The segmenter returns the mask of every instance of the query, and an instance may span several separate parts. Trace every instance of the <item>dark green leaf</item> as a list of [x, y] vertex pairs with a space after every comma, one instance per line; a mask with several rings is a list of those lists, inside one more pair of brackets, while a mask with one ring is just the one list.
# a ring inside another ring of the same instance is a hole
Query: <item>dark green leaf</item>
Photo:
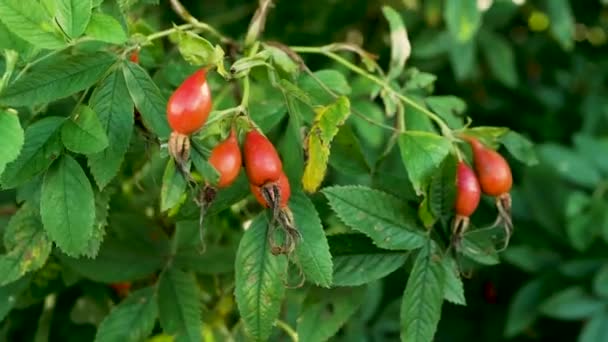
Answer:
[[444, 296], [445, 300], [455, 304], [466, 305], [466, 300], [464, 292], [464, 286], [460, 275], [460, 271], [457, 264], [456, 260], [450, 257], [444, 257], [442, 264], [444, 268], [445, 279]]
[[441, 257], [430, 239], [420, 251], [408, 279], [401, 306], [401, 341], [432, 341], [439, 322], [444, 295], [445, 277], [445, 270], [442, 264]]
[[360, 186], [335, 186], [322, 190], [332, 208], [341, 220], [354, 229], [365, 234], [371, 238], [378, 247], [394, 250], [409, 250], [421, 247], [425, 240], [424, 231], [420, 230], [415, 221], [416, 214], [404, 203], [392, 196], [383, 192]]
[[593, 137], [588, 135], [580, 134], [574, 135], [574, 143], [576, 147], [578, 153], [584, 157], [590, 162], [595, 164], [604, 174], [608, 174], [608, 159], [604, 158], [600, 158], [596, 157], [605, 153], [608, 151], [608, 139], [602, 138]]
[[471, 231], [465, 234], [462, 243], [461, 250], [464, 255], [473, 260], [484, 265], [494, 265], [499, 263], [499, 259], [497, 254], [492, 236], [488, 231], [483, 231], [479, 230], [477, 231]]
[[604, 312], [593, 316], [590, 320], [586, 322], [578, 338], [578, 342], [591, 342], [608, 341], [608, 312]]
[[549, 165], [560, 174], [562, 178], [588, 188], [594, 188], [601, 178], [601, 176], [595, 165], [591, 163], [580, 155], [571, 150], [559, 145], [551, 143], [547, 143], [539, 147], [539, 151], [540, 159], [545, 163]]
[[131, 341], [135, 342], [140, 341], [149, 336], [152, 331], [155, 322], [158, 315], [158, 306], [154, 287], [146, 287], [130, 294], [128, 298], [113, 309], [110, 313], [100, 324], [95, 338], [95, 342]]
[[17, 303], [17, 298], [24, 290], [29, 284], [31, 280], [31, 277], [23, 277], [16, 281], [4, 286], [0, 286], [0, 322], [2, 322], [7, 315]]
[[268, 219], [262, 214], [255, 218], [241, 239], [235, 262], [235, 276], [236, 280], [235, 295], [238, 308], [248, 333], [254, 340], [266, 340], [270, 337], [275, 321], [278, 317], [285, 294], [284, 281], [286, 276], [285, 271], [287, 261], [283, 255], [276, 256], [272, 255], [268, 243]]
[[456, 177], [457, 163], [456, 159], [450, 155], [443, 162], [440, 167], [440, 170], [433, 175], [430, 182], [428, 193], [428, 201], [431, 214], [436, 218], [441, 219], [443, 224], [446, 225], [449, 220], [453, 215], [454, 211], [454, 206], [456, 195]]
[[578, 320], [591, 317], [605, 309], [606, 305], [605, 303], [590, 295], [581, 287], [574, 286], [563, 290], [551, 296], [540, 305], [541, 312], [546, 315], [553, 318], [565, 320]]
[[141, 114], [145, 125], [160, 138], [168, 138], [170, 131], [166, 118], [166, 106], [167, 100], [165, 99], [156, 85], [145, 70], [137, 64], [130, 62], [123, 64], [123, 73], [125, 78], [129, 93], [136, 107]]
[[523, 245], [518, 245], [516, 246], [509, 246], [509, 248], [502, 253], [502, 258], [507, 262], [527, 272], [537, 272], [557, 264], [561, 258], [558, 253], [549, 249], [541, 249], [533, 246]]
[[89, 106], [81, 106], [72, 119], [65, 122], [62, 128], [61, 134], [63, 143], [66, 148], [73, 152], [85, 154], [90, 154], [99, 152], [105, 149], [108, 145], [108, 139], [96, 113]]
[[547, 10], [550, 22], [551, 23], [550, 28], [551, 32], [562, 47], [566, 50], [571, 50], [574, 46], [575, 20], [572, 13], [572, 9], [570, 7], [570, 2], [567, 0], [552, 0], [546, 2]]
[[0, 146], [3, 146], [0, 150], [0, 174], [1, 176], [7, 164], [15, 160], [19, 155], [24, 144], [24, 132], [20, 124], [18, 114], [0, 110]]
[[44, 227], [52, 240], [67, 254], [77, 256], [85, 253], [87, 245], [92, 236], [94, 226], [95, 212], [94, 196], [91, 185], [80, 165], [70, 156], [65, 155], [53, 165], [45, 175], [42, 187], [41, 198], [41, 216]]
[[8, 164], [2, 176], [2, 186], [7, 189], [15, 187], [24, 183], [47, 169], [54, 159], [58, 157], [60, 152], [61, 146], [58, 132], [65, 119], [58, 117], [47, 117], [28, 126], [25, 132], [25, 139], [23, 147], [19, 156], [16, 160]]
[[517, 335], [530, 327], [538, 315], [538, 308], [544, 298], [543, 280], [536, 279], [521, 287], [514, 296], [510, 304], [504, 335], [509, 338]]
[[302, 90], [313, 98], [315, 104], [324, 105], [334, 101], [334, 97], [328, 93], [328, 89], [338, 95], [350, 95], [351, 89], [346, 79], [343, 74], [336, 70], [327, 69], [325, 70], [321, 70], [314, 72], [312, 76], [308, 75], [304, 76], [299, 84]]
[[161, 192], [161, 211], [166, 211], [176, 206], [181, 201], [187, 186], [187, 182], [182, 173], [178, 168], [175, 161], [171, 158], [169, 158], [163, 177]]
[[88, 165], [99, 188], [102, 189], [114, 178], [120, 168], [125, 154], [129, 146], [133, 129], [134, 120], [133, 113], [133, 105], [129, 97], [128, 92], [123, 76], [120, 72], [114, 72], [103, 80], [93, 94], [89, 102], [91, 107], [97, 114], [100, 122], [108, 139], [108, 147], [100, 153], [93, 154], [88, 156]]
[[595, 294], [604, 298], [608, 298], [608, 265], [601, 268], [595, 275], [593, 279], [593, 289]]
[[302, 237], [296, 248], [297, 259], [307, 281], [323, 287], [330, 287], [332, 283], [332, 257], [329, 251], [329, 246], [318, 214], [312, 202], [301, 192], [294, 192], [290, 198], [289, 206], [293, 213], [295, 224]]
[[490, 69], [495, 78], [504, 85], [510, 88], [516, 87], [518, 83], [518, 76], [516, 68], [514, 52], [509, 41], [502, 37], [502, 36], [490, 31], [482, 31], [480, 35], [480, 46]]
[[[96, 12], [92, 15], [87, 27], [86, 28], [86, 35], [100, 41], [116, 44], [124, 43], [127, 39], [127, 36], [121, 25], [117, 20], [110, 16], [105, 14]], [[79, 0], [71, 0], [75, 2]]]
[[431, 110], [438, 114], [441, 118], [445, 120], [449, 127], [456, 129], [463, 127], [463, 115], [467, 108], [466, 103], [461, 99], [455, 96], [430, 96], [425, 99], [426, 104], [429, 106]]
[[72, 38], [76, 38], [82, 35], [87, 27], [91, 18], [92, 6], [92, 0], [57, 0], [57, 15], [56, 17], [59, 24], [65, 33]]
[[477, 0], [446, 0], [444, 12], [444, 18], [448, 29], [453, 38], [461, 42], [466, 42], [472, 40], [481, 24], [481, 12], [477, 9]]
[[186, 273], [177, 269], [169, 268], [160, 276], [158, 287], [158, 306], [160, 314], [160, 323], [166, 333], [176, 336], [177, 341], [199, 342], [202, 340], [201, 331], [201, 326], [202, 322], [200, 300], [200, 293], [194, 274]]
[[55, 49], [63, 47], [66, 44], [58, 30], [53, 24], [54, 24], [46, 14], [41, 4], [35, 0], [0, 0], [0, 20], [14, 33], [25, 40], [40, 48]]
[[[462, 81], [473, 76], [476, 70], [477, 61], [476, 58], [476, 40], [471, 40], [467, 42], [452, 42], [449, 46], [449, 59], [452, 69], [457, 80]], [[458, 0], [449, 0], [452, 2], [458, 2]], [[472, 0], [465, 0], [470, 2]]]
[[338, 331], [357, 310], [364, 302], [360, 300], [353, 300], [353, 298], [360, 298], [364, 295], [365, 287], [356, 287], [352, 288], [344, 288], [327, 290], [311, 291], [305, 301], [304, 306], [298, 320], [297, 333], [299, 338], [303, 341], [318, 342], [327, 341], [338, 332]]
[[433, 174], [439, 167], [444, 159], [450, 151], [451, 145], [447, 139], [441, 136], [427, 132], [417, 131], [407, 131], [399, 136], [399, 145], [403, 162], [408, 173], [410, 179], [417, 193], [422, 193], [422, 190], [428, 182]]
[[35, 67], [4, 90], [0, 95], [0, 103], [10, 106], [31, 106], [49, 102], [63, 98], [92, 86], [104, 75], [115, 61], [115, 57], [108, 53], [97, 51], [89, 54], [75, 55], [65, 53], [50, 57], [45, 60], [44, 67]]
[[533, 144], [526, 138], [520, 134], [514, 131], [510, 131], [504, 135], [500, 137], [500, 141], [506, 148], [515, 158], [529, 166], [532, 166], [538, 164], [538, 159], [536, 155]]

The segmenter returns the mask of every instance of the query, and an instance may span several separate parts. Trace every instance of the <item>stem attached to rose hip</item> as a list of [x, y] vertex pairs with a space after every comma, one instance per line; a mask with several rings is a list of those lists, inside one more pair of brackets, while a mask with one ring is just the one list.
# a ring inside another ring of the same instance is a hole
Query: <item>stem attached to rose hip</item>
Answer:
[[443, 135], [453, 141], [453, 137], [452, 130], [447, 125], [439, 116], [407, 97], [395, 90], [385, 81], [372, 74], [371, 74], [354, 64], [337, 54], [331, 51], [331, 45], [327, 46], [317, 47], [293, 46], [289, 48], [298, 53], [304, 53], [321, 54], [341, 64], [356, 73], [366, 78], [375, 83], [401, 100], [402, 102], [423, 113], [438, 125]]

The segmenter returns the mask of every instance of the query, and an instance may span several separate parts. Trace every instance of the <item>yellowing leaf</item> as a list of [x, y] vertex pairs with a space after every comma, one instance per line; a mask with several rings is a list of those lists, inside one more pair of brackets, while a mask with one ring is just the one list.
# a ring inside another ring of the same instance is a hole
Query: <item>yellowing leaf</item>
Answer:
[[331, 142], [338, 132], [339, 128], [345, 121], [348, 117], [350, 113], [350, 103], [347, 97], [341, 96], [334, 103], [316, 110], [316, 116], [308, 136], [305, 142], [308, 153], [308, 159], [305, 166], [302, 182], [304, 190], [308, 192], [313, 192], [317, 190], [321, 183], [325, 175], [329, 158]]

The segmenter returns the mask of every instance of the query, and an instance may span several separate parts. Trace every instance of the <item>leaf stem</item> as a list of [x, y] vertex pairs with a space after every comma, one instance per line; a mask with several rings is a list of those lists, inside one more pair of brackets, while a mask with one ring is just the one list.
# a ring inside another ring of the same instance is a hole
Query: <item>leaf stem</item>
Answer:
[[441, 131], [444, 136], [453, 140], [453, 135], [450, 128], [447, 125], [439, 116], [407, 97], [395, 90], [385, 81], [372, 74], [371, 74], [354, 64], [337, 54], [329, 50], [328, 46], [317, 47], [293, 46], [289, 48], [298, 53], [322, 54], [331, 59], [346, 67], [352, 71], [364, 77], [385, 89], [400, 99], [404, 103], [421, 112], [427, 116], [438, 125]]
[[206, 23], [200, 21], [189, 13], [185, 7], [181, 4], [179, 0], [170, 0], [171, 7], [173, 8], [174, 12], [184, 20], [190, 24], [192, 28], [197, 28], [205, 31], [209, 33], [217, 38], [223, 43], [234, 43], [233, 40], [227, 37], [222, 34], [217, 30], [210, 25]]
[[280, 328], [290, 337], [293, 342], [298, 342], [299, 340], [298, 334], [294, 331], [292, 327], [290, 326], [285, 322], [281, 320], [277, 319], [275, 323], [276, 326]]

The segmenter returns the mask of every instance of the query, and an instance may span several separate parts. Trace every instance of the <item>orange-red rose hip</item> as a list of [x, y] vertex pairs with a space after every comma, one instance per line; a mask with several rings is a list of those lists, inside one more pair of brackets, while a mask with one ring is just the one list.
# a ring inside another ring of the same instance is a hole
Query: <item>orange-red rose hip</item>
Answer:
[[464, 138], [469, 142], [472, 147], [476, 174], [477, 174], [481, 189], [486, 194], [492, 196], [499, 196], [509, 192], [512, 186], [512, 176], [510, 168], [505, 159], [497, 152], [482, 145], [477, 139], [470, 137]]
[[170, 98], [167, 105], [167, 118], [170, 126], [175, 132], [188, 135], [200, 129], [206, 121], [212, 108], [212, 101], [210, 89], [206, 79], [206, 71], [201, 69], [186, 79], [175, 91]]
[[233, 129], [228, 138], [216, 146], [212, 151], [208, 162], [219, 172], [220, 177], [216, 186], [219, 188], [224, 188], [232, 184], [238, 176], [242, 162], [242, 158], [235, 131]]
[[244, 152], [245, 169], [250, 183], [256, 186], [262, 186], [269, 182], [274, 182], [278, 180], [282, 173], [282, 164], [274, 145], [263, 135], [255, 129], [248, 132], [246, 136], [243, 148]]
[[455, 211], [457, 215], [467, 217], [471, 216], [477, 208], [479, 204], [481, 193], [480, 186], [473, 170], [464, 162], [460, 161], [457, 168]]
[[[282, 172], [279, 178], [275, 184], [279, 187], [280, 197], [280, 207], [283, 208], [287, 206], [291, 193], [290, 185], [287, 176]], [[258, 202], [259, 203], [266, 208], [270, 208], [272, 206], [267, 203], [262, 194], [262, 189], [260, 186], [256, 186], [252, 184], [250, 184], [251, 191]]]

